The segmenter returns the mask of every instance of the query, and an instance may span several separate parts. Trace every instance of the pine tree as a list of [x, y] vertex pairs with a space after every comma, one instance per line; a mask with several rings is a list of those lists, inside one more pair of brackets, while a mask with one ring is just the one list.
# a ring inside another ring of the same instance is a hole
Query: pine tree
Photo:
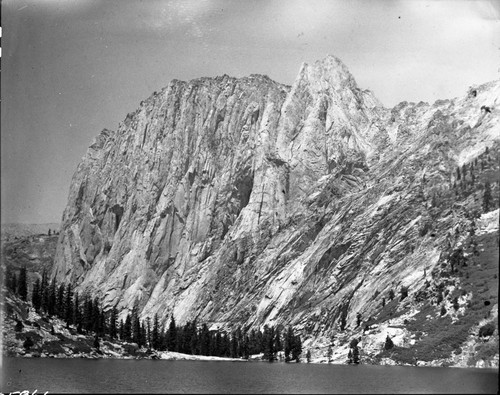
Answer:
[[283, 346], [281, 340], [281, 336], [280, 329], [281, 328], [277, 327], [275, 333], [275, 340], [274, 347], [276, 352], [279, 352], [283, 350]]
[[40, 288], [41, 302], [41, 310], [47, 313], [49, 310], [49, 287], [47, 275], [45, 269], [44, 269], [42, 273], [42, 279]]
[[274, 329], [273, 327], [269, 327], [266, 325], [264, 326], [263, 341], [262, 345], [264, 356], [263, 354], [263, 359], [271, 361], [275, 360], [274, 359]]
[[27, 273], [26, 268], [25, 266], [20, 269], [20, 273], [18, 283], [18, 294], [20, 298], [24, 301], [27, 301], [27, 295], [28, 291], [27, 284]]
[[177, 330], [175, 320], [173, 314], [171, 316], [171, 320], [169, 326], [169, 328], [167, 334], [167, 340], [166, 338], [167, 344], [167, 349], [170, 351], [177, 351]]
[[292, 327], [290, 326], [289, 325], [285, 338], [284, 350], [285, 358], [285, 362], [289, 362], [292, 358], [291, 357], [292, 351], [294, 347], [294, 342], [295, 338]]
[[359, 364], [360, 360], [359, 355], [359, 350], [358, 343], [359, 343], [357, 339], [353, 339], [350, 343], [350, 350], [352, 357], [352, 362], [355, 364]]
[[392, 288], [389, 292], [389, 298], [392, 302], [393, 298], [394, 300], [395, 294], [393, 290]]
[[132, 341], [132, 318], [130, 314], [129, 312], [125, 320], [123, 331], [123, 337], [125, 341], [130, 342]]
[[491, 186], [489, 182], [487, 181], [484, 186], [483, 199], [482, 205], [483, 209], [484, 214], [485, 213], [489, 212], [491, 203], [492, 196], [491, 193]]
[[82, 318], [79, 301], [79, 294], [75, 293], [73, 300], [73, 317], [72, 321], [76, 326], [81, 328], [82, 322]]
[[120, 320], [119, 331], [118, 330], [119, 337], [121, 341], [124, 341], [125, 337], [124, 324], [123, 320]]
[[158, 320], [158, 316], [159, 315], [155, 314], [153, 322], [152, 337], [152, 348], [156, 350], [159, 350], [160, 346], [159, 325]]
[[457, 180], [460, 180], [461, 178], [460, 168], [458, 166], [456, 169], [457, 176]]
[[151, 347], [152, 342], [151, 341], [151, 324], [149, 315], [146, 319], [146, 327], [145, 340], [145, 344], [148, 349], [152, 348]]
[[141, 321], [140, 324], [140, 334], [139, 345], [140, 347], [149, 345], [148, 344], [147, 339], [147, 330], [144, 321]]
[[74, 323], [73, 317], [74, 319], [73, 294], [72, 286], [69, 282], [66, 287], [65, 300], [63, 308], [64, 308], [64, 314], [65, 320], [68, 326]]
[[115, 339], [117, 336], [117, 320], [118, 312], [116, 306], [114, 306], [111, 311], [110, 313], [109, 328], [109, 334], [111, 338], [111, 339]]
[[36, 311], [39, 311], [41, 306], [41, 302], [40, 287], [41, 284], [40, 279], [37, 279], [33, 287], [32, 296], [32, 304]]
[[300, 362], [300, 356], [302, 352], [302, 344], [301, 340], [300, 335], [296, 335], [298, 336], [295, 336], [294, 343], [292, 350], [292, 359], [294, 359], [297, 363]]
[[190, 329], [191, 333], [190, 340], [190, 353], [193, 354], [199, 354], [199, 344], [196, 320], [192, 322]]
[[64, 318], [64, 308], [65, 298], [64, 296], [65, 292], [65, 288], [64, 284], [61, 284], [57, 289], [56, 299], [55, 314], [60, 318]]
[[333, 346], [329, 345], [327, 353], [328, 363], [330, 363], [332, 361], [333, 351], [332, 347]]
[[55, 314], [57, 298], [57, 291], [56, 286], [55, 279], [52, 279], [52, 280], [49, 287], [48, 296], [48, 314], [51, 316]]
[[200, 354], [208, 356], [210, 351], [210, 333], [208, 328], [206, 324], [204, 323], [201, 328], [199, 337], [200, 339]]
[[132, 341], [140, 346], [142, 342], [141, 335], [141, 330], [139, 316], [138, 307], [139, 306], [135, 305], [132, 310], [131, 318], [132, 332]]
[[93, 306], [92, 301], [88, 295], [85, 295], [85, 297], [83, 305], [83, 328], [84, 328], [86, 332], [90, 332], [93, 328]]
[[242, 357], [245, 359], [249, 359], [250, 353], [250, 341], [249, 336], [245, 334], [244, 336], [242, 350]]
[[238, 339], [237, 341], [236, 331], [232, 331], [230, 341], [230, 354], [231, 358], [237, 358], [238, 356]]
[[308, 363], [312, 362], [311, 361], [311, 353], [309, 349], [308, 348], [306, 355], [307, 364]]

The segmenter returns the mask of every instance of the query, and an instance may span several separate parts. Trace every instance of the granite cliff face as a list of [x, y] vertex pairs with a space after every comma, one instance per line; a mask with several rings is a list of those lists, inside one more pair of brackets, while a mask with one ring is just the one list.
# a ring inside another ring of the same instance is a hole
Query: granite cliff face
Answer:
[[[342, 61], [330, 56], [311, 65], [303, 64], [292, 87], [281, 85], [264, 76], [201, 78], [188, 82], [174, 81], [148, 98], [113, 131], [105, 130], [93, 141], [72, 180], [68, 202], [61, 225], [53, 276], [100, 296], [105, 308], [117, 305], [124, 315], [136, 304], [144, 317], [157, 313], [166, 321], [172, 312], [179, 323], [192, 320], [215, 323], [226, 329], [235, 325], [292, 324], [314, 339], [330, 336], [339, 329], [356, 328], [358, 319], [380, 316], [382, 298], [406, 285], [410, 288], [406, 304], [426, 288], [426, 282], [437, 282], [449, 253], [464, 243], [474, 208], [481, 214], [480, 192], [456, 193], [456, 168], [473, 163], [488, 148], [498, 153], [500, 122], [498, 104], [500, 80], [472, 88], [462, 97], [430, 104], [405, 102], [386, 110], [370, 91], [360, 89]], [[498, 195], [497, 174], [493, 175], [493, 197]]]

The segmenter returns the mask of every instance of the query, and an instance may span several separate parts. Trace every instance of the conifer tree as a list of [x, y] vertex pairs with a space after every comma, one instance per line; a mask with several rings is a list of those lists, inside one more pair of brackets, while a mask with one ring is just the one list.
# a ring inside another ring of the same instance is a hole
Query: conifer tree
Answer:
[[152, 332], [152, 348], [156, 350], [159, 350], [160, 346], [160, 342], [159, 329], [158, 315], [156, 313], [154, 316]]
[[393, 298], [394, 300], [395, 294], [393, 290], [392, 288], [389, 292], [389, 298], [392, 302]]
[[59, 318], [64, 318], [64, 308], [65, 298], [64, 296], [65, 292], [65, 288], [64, 284], [60, 284], [57, 288], [56, 302], [55, 313]]
[[269, 327], [266, 325], [264, 326], [263, 337], [262, 347], [263, 349], [263, 359], [271, 361], [273, 361], [274, 357], [273, 358], [274, 350], [274, 332], [273, 327]]
[[332, 361], [333, 351], [332, 347], [333, 346], [329, 345], [327, 353], [328, 363], [330, 363]]
[[84, 328], [86, 332], [90, 332], [93, 328], [93, 304], [91, 298], [87, 295], [85, 295], [85, 297], [83, 307], [83, 328]]
[[49, 287], [47, 275], [45, 269], [44, 269], [42, 273], [42, 279], [40, 288], [41, 302], [41, 310], [48, 313], [49, 309]]
[[489, 182], [487, 181], [484, 186], [483, 199], [482, 205], [483, 209], [484, 214], [485, 213], [489, 212], [491, 203], [492, 196], [491, 193], [491, 186]]
[[308, 348], [306, 355], [307, 364], [308, 363], [312, 362], [311, 361], [311, 353], [309, 349]]
[[40, 287], [41, 284], [40, 279], [37, 279], [33, 287], [32, 296], [32, 304], [36, 311], [39, 311], [41, 306], [41, 302]]
[[145, 344], [148, 349], [151, 348], [152, 343], [151, 340], [151, 325], [150, 318], [149, 315], [146, 319], [146, 327], [145, 340]]
[[294, 347], [294, 343], [295, 337], [293, 333], [293, 330], [291, 326], [289, 326], [286, 333], [284, 345], [285, 362], [289, 362], [292, 358], [291, 357], [292, 351]]
[[199, 337], [200, 339], [200, 354], [203, 355], [209, 355], [210, 349], [210, 335], [209, 330], [206, 324], [204, 323], [201, 328]]
[[28, 288], [27, 285], [27, 273], [26, 268], [24, 265], [20, 270], [19, 278], [18, 283], [18, 294], [20, 298], [24, 301], [27, 301]]
[[131, 327], [132, 333], [132, 341], [140, 346], [142, 344], [141, 333], [141, 329], [139, 317], [138, 307], [139, 306], [135, 305], [132, 310], [131, 321], [132, 329]]
[[255, 329], [251, 329], [249, 336], [249, 345], [248, 343], [249, 351], [249, 355], [253, 355], [258, 353], [258, 346], [257, 342], [258, 342], [257, 338], [257, 334]]
[[138, 343], [140, 347], [149, 345], [148, 344], [147, 339], [147, 332], [146, 327], [144, 321], [141, 321], [140, 324], [140, 334], [139, 343]]
[[119, 327], [118, 331], [118, 335], [120, 339], [120, 340], [124, 341], [124, 323], [122, 319], [120, 319]]
[[281, 339], [281, 335], [279, 325], [276, 329], [275, 334], [275, 341], [274, 346], [275, 352], [278, 352], [283, 350], [283, 347]]
[[168, 331], [167, 332], [167, 340], [166, 338], [167, 344], [167, 349], [170, 351], [177, 351], [177, 330], [175, 320], [173, 315], [172, 313]]
[[117, 337], [118, 333], [117, 326], [118, 312], [116, 306], [113, 306], [110, 313], [109, 328], [109, 334], [111, 338], [111, 339], [115, 339]]
[[196, 320], [194, 320], [191, 325], [190, 328], [191, 334], [189, 347], [190, 345], [190, 353], [193, 354], [199, 354], [198, 336]]
[[132, 330], [132, 318], [130, 313], [128, 313], [126, 318], [125, 321], [123, 331], [123, 339], [128, 342], [131, 342], [132, 340], [132, 334], [131, 336]]
[[233, 330], [231, 334], [230, 343], [230, 354], [231, 358], [235, 358], [238, 357], [238, 342], [237, 338], [236, 331]]
[[79, 296], [78, 292], [74, 294], [73, 303], [73, 317], [72, 321], [77, 327], [81, 327], [82, 323], [82, 317], [80, 307]]
[[73, 317], [74, 319], [73, 304], [73, 292], [72, 288], [71, 283], [68, 282], [66, 289], [64, 307], [64, 316], [67, 323], [69, 325], [73, 324], [74, 322]]
[[250, 340], [248, 335], [246, 334], [245, 333], [244, 337], [242, 349], [242, 357], [245, 359], [249, 359], [250, 353]]
[[56, 286], [55, 279], [52, 279], [52, 280], [49, 287], [48, 298], [48, 313], [50, 316], [54, 315], [56, 310], [57, 296], [57, 291]]
[[295, 337], [293, 346], [292, 351], [292, 359], [294, 359], [297, 363], [300, 362], [300, 356], [302, 352], [302, 344], [301, 340], [300, 335], [296, 335]]

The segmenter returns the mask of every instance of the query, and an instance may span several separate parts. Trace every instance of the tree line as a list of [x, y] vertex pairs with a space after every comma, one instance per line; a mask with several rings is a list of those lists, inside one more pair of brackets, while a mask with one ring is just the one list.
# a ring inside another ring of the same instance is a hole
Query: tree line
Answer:
[[[125, 319], [118, 319], [118, 309], [114, 307], [108, 311], [103, 310], [97, 298], [92, 298], [87, 294], [81, 295], [74, 291], [71, 284], [57, 284], [55, 279], [49, 280], [45, 270], [41, 278], [34, 283], [30, 302], [37, 312], [57, 317], [65, 322], [68, 329], [70, 325], [75, 327], [78, 333], [95, 336], [98, 345], [98, 338], [117, 339], [159, 351], [173, 351], [187, 354], [248, 359], [250, 355], [263, 354], [263, 359], [271, 361], [277, 360], [280, 352], [286, 362], [293, 361], [299, 362], [302, 349], [301, 335], [295, 334], [292, 327], [272, 326], [265, 325], [262, 331], [258, 329], [245, 330], [240, 326], [230, 332], [210, 329], [206, 323], [200, 325], [194, 320], [178, 326], [172, 314], [168, 326], [162, 326], [157, 313], [152, 319], [140, 320], [138, 307], [136, 305]], [[28, 302], [26, 268], [22, 268], [18, 277], [10, 271], [7, 275], [7, 287], [23, 300]]]

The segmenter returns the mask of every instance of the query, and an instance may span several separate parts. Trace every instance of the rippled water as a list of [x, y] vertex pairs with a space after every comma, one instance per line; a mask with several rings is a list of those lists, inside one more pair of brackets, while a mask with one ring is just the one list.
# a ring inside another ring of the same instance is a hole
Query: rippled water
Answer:
[[295, 364], [255, 362], [200, 361], [125, 360], [47, 359], [3, 358], [1, 391], [5, 393], [24, 390], [43, 392], [116, 393], [134, 392], [139, 393], [206, 393], [498, 393], [498, 370], [359, 365], [355, 366], [319, 364]]

